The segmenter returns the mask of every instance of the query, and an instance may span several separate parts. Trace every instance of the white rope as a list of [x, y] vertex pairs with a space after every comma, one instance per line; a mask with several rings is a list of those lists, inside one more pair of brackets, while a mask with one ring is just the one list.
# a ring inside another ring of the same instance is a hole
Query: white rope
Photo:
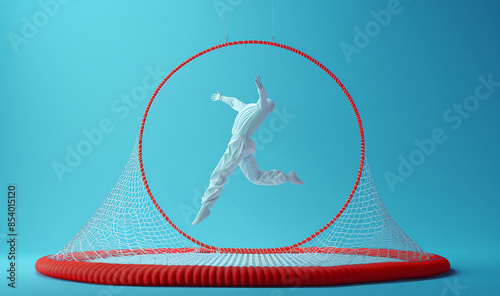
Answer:
[[274, 43], [274, 0], [272, 0], [272, 40]]
[[226, 44], [228, 41], [228, 0], [226, 0]]

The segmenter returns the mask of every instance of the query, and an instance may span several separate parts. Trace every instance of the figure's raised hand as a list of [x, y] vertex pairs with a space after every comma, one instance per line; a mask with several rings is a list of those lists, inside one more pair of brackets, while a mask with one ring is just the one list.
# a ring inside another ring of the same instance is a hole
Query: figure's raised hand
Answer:
[[264, 87], [261, 82], [260, 75], [258, 75], [255, 81], [259, 95], [261, 99], [266, 99], [267, 97], [267, 92], [265, 88]]
[[263, 87], [263, 86], [260, 79], [260, 75], [258, 75], [255, 81], [256, 83], [257, 88], [259, 89]]
[[214, 93], [211, 97], [212, 102], [213, 101], [217, 101], [221, 100], [222, 95], [221, 95], [219, 91], [216, 92], [218, 93]]

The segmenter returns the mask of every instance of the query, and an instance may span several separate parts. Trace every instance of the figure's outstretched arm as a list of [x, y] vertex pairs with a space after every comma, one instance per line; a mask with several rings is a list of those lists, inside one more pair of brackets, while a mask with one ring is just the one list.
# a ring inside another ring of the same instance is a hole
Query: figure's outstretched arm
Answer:
[[267, 98], [267, 92], [263, 85], [262, 84], [260, 78], [260, 74], [256, 79], [255, 81], [259, 95], [259, 100], [257, 104], [264, 110], [267, 109], [268, 105]]
[[238, 112], [243, 109], [246, 105], [246, 104], [240, 101], [234, 97], [230, 97], [222, 96], [218, 90], [216, 94], [215, 92], [211, 97], [212, 101], [221, 101], [227, 104], [232, 107], [232, 108]]

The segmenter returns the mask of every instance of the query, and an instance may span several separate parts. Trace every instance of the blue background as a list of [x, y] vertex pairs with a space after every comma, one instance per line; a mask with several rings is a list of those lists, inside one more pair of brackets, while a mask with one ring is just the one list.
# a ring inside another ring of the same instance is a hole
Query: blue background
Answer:
[[[498, 158], [500, 93], [496, 88], [458, 121], [453, 105], [467, 103], [484, 77], [500, 82], [498, 21], [499, 5], [494, 1], [400, 1], [399, 9], [378, 32], [372, 31], [356, 53], [347, 56], [341, 49], [342, 44], [356, 45], [357, 29], [373, 31], [374, 12], [388, 9], [389, 0], [378, 1], [275, 1], [274, 23], [276, 41], [306, 52], [332, 70], [346, 86], [358, 106], [364, 126], [367, 154], [377, 188], [392, 216], [401, 228], [425, 250], [448, 257], [453, 267], [449, 273], [431, 279], [337, 287], [297, 289], [226, 289], [146, 288], [149, 295], [203, 293], [265, 295], [385, 295], [390, 294], [471, 295], [491, 294], [500, 290], [493, 280], [499, 277], [498, 232]], [[10, 182], [18, 186], [19, 273], [17, 290], [7, 289], [3, 274], [0, 289], [12, 295], [67, 295], [134, 295], [144, 288], [108, 287], [61, 281], [38, 275], [33, 266], [38, 257], [56, 252], [73, 237], [100, 205], [117, 180], [131, 152], [147, 102], [158, 82], [155, 71], [164, 75], [193, 54], [225, 41], [225, 1], [70, 1], [52, 6], [49, 17], [38, 1], [4, 1], [0, 2], [1, 102], [1, 183], [5, 189]], [[150, 185], [160, 205], [182, 229], [202, 241], [221, 246], [281, 246], [301, 240], [334, 216], [352, 188], [359, 159], [359, 134], [352, 110], [338, 87], [322, 71], [300, 57], [279, 49], [254, 46], [240, 46], [222, 49], [199, 58], [174, 75], [153, 103], [144, 137], [144, 163]], [[268, 142], [255, 155], [261, 169], [295, 170], [306, 184], [299, 187], [289, 184], [271, 188], [254, 186], [237, 170], [213, 209], [212, 216], [195, 228], [189, 225], [212, 170], [225, 148], [235, 114], [228, 106], [208, 99], [216, 90], [249, 103], [257, 99], [253, 78], [259, 73], [277, 107], [295, 116], [278, 131], [270, 129], [270, 117], [261, 128], [272, 131], [272, 138], [256, 134], [257, 141]], [[230, 0], [229, 40], [259, 39], [272, 40], [271, 1]], [[67, 147], [74, 149], [86, 139], [83, 131], [93, 131], [102, 121], [110, 123], [111, 129], [71, 171], [58, 176], [53, 169], [53, 162], [66, 163]], [[417, 142], [430, 138], [437, 127], [443, 130], [446, 138], [396, 185], [386, 180], [388, 172], [397, 174], [401, 159], [419, 154]], [[6, 225], [0, 227], [0, 261], [3, 270], [6, 263]], [[26, 22], [39, 24], [33, 32], [24, 31]], [[11, 43], [13, 34], [25, 39], [22, 44]], [[0, 210], [0, 221], [6, 221], [6, 204]], [[460, 291], [448, 288], [458, 282]], [[128, 105], [123, 96], [133, 97]]]

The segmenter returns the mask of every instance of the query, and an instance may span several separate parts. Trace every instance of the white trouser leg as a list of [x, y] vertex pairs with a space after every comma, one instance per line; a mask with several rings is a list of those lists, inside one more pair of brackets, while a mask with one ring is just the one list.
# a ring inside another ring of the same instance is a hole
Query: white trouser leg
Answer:
[[223, 187], [227, 179], [234, 171], [242, 159], [244, 157], [254, 152], [253, 143], [250, 139], [236, 139], [228, 144], [228, 146], [225, 152], [212, 174], [210, 180], [210, 184], [205, 193], [202, 199], [202, 204], [211, 208], [221, 193]]
[[286, 174], [278, 170], [265, 171], [259, 170], [257, 164], [253, 155], [250, 155], [244, 158], [243, 158], [239, 165], [241, 169], [247, 178], [253, 183], [259, 185], [277, 185], [282, 184], [286, 182]]

